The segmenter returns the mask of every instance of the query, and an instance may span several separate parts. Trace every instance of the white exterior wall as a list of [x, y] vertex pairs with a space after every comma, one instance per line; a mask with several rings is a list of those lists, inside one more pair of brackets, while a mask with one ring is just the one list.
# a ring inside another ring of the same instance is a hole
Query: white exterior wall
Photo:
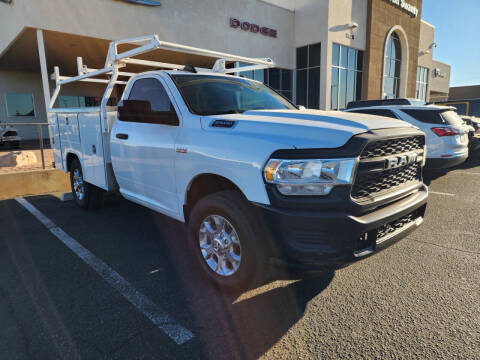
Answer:
[[[451, 68], [450, 65], [434, 60], [433, 55], [435, 47], [431, 45], [435, 42], [434, 38], [435, 28], [433, 25], [422, 20], [420, 29], [419, 52], [418, 65], [429, 69], [428, 85], [427, 90], [427, 101], [436, 100], [434, 99], [430, 99], [431, 91], [444, 93], [448, 95], [449, 91], [450, 77], [450, 72]], [[445, 77], [434, 77], [434, 71], [437, 67], [441, 72]]]
[[[295, 56], [297, 47], [321, 42], [320, 106], [323, 109], [329, 109], [330, 103], [332, 42], [334, 42], [364, 50], [366, 39], [367, 0], [202, 0], [201, 6], [197, 0], [163, 1], [161, 7], [148, 7], [128, 4], [122, 1], [105, 0], [36, 0], [15, 0], [7, 11], [0, 11], [0, 24], [7, 17], [10, 23], [37, 28], [105, 39], [117, 39], [157, 33], [163, 40], [234, 53], [252, 57], [272, 57], [280, 68], [296, 69]], [[234, 17], [278, 30], [278, 38], [273, 38], [229, 27], [229, 17]], [[353, 41], [345, 36], [351, 33], [349, 24], [355, 23], [359, 24]], [[0, 45], [6, 42], [5, 37], [0, 31]], [[294, 76], [293, 84], [295, 93], [296, 81]]]
[[[295, 19], [295, 47], [321, 42], [320, 108], [325, 109], [330, 109], [331, 77], [332, 43], [334, 42], [361, 50], [365, 50], [366, 44], [367, 10], [367, 0], [296, 0]], [[355, 23], [359, 24], [357, 30], [353, 33], [356, 37], [352, 40], [345, 35], [351, 35], [350, 24]]]
[[[321, 42], [320, 106], [323, 110], [330, 107], [332, 42], [362, 50], [366, 48], [367, 0], [187, 0], [177, 1], [163, 0], [161, 7], [152, 7], [129, 4], [118, 0], [16, 0], [9, 5], [0, 2], [0, 55], [25, 27], [30, 27], [103, 39], [119, 39], [155, 33], [163, 40], [252, 57], [272, 57], [280, 68], [295, 69], [296, 47], [317, 43]], [[278, 37], [274, 38], [229, 27], [229, 20], [233, 17], [278, 30]], [[422, 21], [420, 40], [420, 49], [429, 45], [433, 40], [433, 27]], [[432, 64], [432, 53], [419, 57], [419, 64]], [[346, 36], [351, 34], [350, 26], [353, 22], [359, 25], [354, 33], [355, 39], [351, 39]], [[293, 84], [293, 93], [295, 98], [296, 79], [294, 75]], [[0, 82], [9, 80], [3, 80], [0, 73]]]
[[[367, 10], [367, 0], [332, 0], [329, 9], [328, 39], [325, 57], [325, 80], [322, 82], [325, 95], [322, 99], [326, 101], [320, 105], [325, 109], [330, 109], [331, 87], [332, 44], [336, 43], [361, 50], [365, 52], [366, 46]], [[354, 31], [350, 27], [355, 22], [358, 26]], [[354, 39], [348, 38], [347, 35], [354, 35]], [[335, 6], [332, 6], [334, 2]]]
[[[40, 73], [32, 72], [6, 71], [0, 71], [0, 123], [47, 123], [46, 113], [46, 109], [44, 101], [41, 77]], [[8, 116], [6, 97], [6, 93], [33, 94], [35, 116]], [[105, 89], [103, 85], [83, 83], [78, 83], [64, 86], [60, 95], [93, 96], [102, 96]], [[19, 133], [23, 140], [38, 139], [38, 132], [36, 127], [32, 126], [17, 126]], [[49, 137], [46, 125], [43, 130], [43, 135], [45, 139]], [[51, 93], [55, 87], [53, 82], [50, 82]]]
[[[40, 74], [36, 73], [9, 71], [0, 71], [0, 123], [35, 123], [39, 122], [43, 123], [47, 122]], [[9, 117], [7, 112], [6, 93], [20, 93], [33, 95], [35, 116], [17, 116]], [[36, 126], [17, 126], [18, 131], [23, 140], [38, 139], [38, 131]], [[48, 131], [46, 125], [43, 130], [44, 138], [48, 138]]]
[[[326, 66], [328, 53], [325, 49], [327, 49], [328, 35], [329, 11], [330, 0], [295, 0], [295, 44], [294, 55], [296, 48], [307, 45], [321, 42], [320, 87], [320, 108], [325, 109], [326, 99], [325, 101], [327, 81], [327, 70]], [[296, 75], [295, 77], [294, 86], [296, 86]]]
[[[162, 40], [220, 51], [240, 54], [249, 57], [273, 57], [280, 67], [293, 68], [293, 58], [291, 52], [284, 50], [292, 47], [294, 18], [292, 11], [257, 0], [202, 0], [162, 1], [161, 7], [152, 7], [129, 4], [122, 1], [106, 0], [16, 0], [10, 5], [0, 3], [0, 22], [3, 31], [4, 24], [22, 24], [20, 28], [31, 27], [104, 39], [119, 39], [157, 33]], [[229, 23], [230, 16], [278, 30], [278, 37], [276, 38], [230, 28]], [[12, 38], [12, 34], [0, 32], [0, 55]], [[13, 33], [18, 32], [13, 25]]]

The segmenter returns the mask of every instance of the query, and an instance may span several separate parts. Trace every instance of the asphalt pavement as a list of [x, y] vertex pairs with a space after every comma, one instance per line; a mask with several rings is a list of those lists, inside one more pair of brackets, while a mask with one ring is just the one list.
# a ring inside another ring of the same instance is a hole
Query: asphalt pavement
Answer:
[[[51, 222], [46, 226], [16, 200], [0, 201], [0, 359], [197, 359], [248, 359], [261, 357], [267, 359], [411, 358], [426, 359], [480, 359], [480, 158], [446, 172], [427, 173], [426, 181], [430, 188], [430, 197], [424, 224], [411, 235], [380, 253], [340, 270], [305, 276], [288, 273], [281, 269], [268, 269], [265, 280], [243, 293], [224, 293], [205, 282], [191, 262], [185, 247], [186, 235], [182, 224], [117, 197], [108, 198], [103, 209], [91, 212], [82, 211], [72, 202], [61, 202], [54, 196], [31, 197], [26, 200]], [[158, 313], [168, 316], [168, 322], [188, 331], [193, 337], [179, 343], [166, 329], [166, 323], [153, 321]], [[60, 241], [65, 237], [74, 244]]]

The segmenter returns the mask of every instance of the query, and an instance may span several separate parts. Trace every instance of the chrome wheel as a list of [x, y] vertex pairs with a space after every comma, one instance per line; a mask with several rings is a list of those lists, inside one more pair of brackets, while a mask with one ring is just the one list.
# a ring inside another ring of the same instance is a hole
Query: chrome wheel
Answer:
[[73, 190], [77, 199], [81, 201], [83, 200], [85, 195], [83, 177], [79, 169], [74, 169], [73, 174]]
[[210, 215], [203, 220], [200, 226], [199, 239], [200, 250], [205, 261], [212, 270], [219, 275], [224, 276], [230, 276], [236, 273], [241, 263], [241, 254], [242, 254], [240, 241], [237, 232], [230, 222], [222, 216], [218, 215]]

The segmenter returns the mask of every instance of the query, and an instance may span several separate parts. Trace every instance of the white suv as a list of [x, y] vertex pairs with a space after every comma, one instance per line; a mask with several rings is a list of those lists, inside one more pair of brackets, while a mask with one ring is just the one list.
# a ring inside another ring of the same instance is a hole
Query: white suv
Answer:
[[436, 169], [452, 167], [462, 163], [468, 158], [469, 150], [468, 151], [469, 140], [468, 133], [469, 129], [455, 111], [453, 107], [430, 105], [417, 105], [406, 99], [395, 99], [391, 100], [383, 100], [361, 101], [349, 103], [347, 111], [399, 119], [403, 120], [417, 127], [424, 132], [426, 136], [427, 154], [426, 168]]

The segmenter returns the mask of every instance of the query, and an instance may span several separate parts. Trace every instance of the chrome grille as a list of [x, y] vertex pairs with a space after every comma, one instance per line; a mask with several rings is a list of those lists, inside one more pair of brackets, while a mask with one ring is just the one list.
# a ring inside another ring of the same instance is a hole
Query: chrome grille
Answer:
[[[355, 181], [352, 188], [351, 195], [353, 199], [358, 200], [367, 198], [371, 199], [382, 194], [394, 191], [404, 186], [415, 183], [421, 180], [421, 165], [417, 162], [402, 166], [390, 169], [382, 169], [383, 165], [388, 157], [415, 151], [423, 151], [425, 141], [423, 136], [414, 136], [376, 141], [368, 144], [360, 155], [360, 162]], [[374, 159], [375, 163], [380, 164], [380, 171], [368, 171], [369, 164]]]
[[367, 197], [408, 183], [418, 181], [421, 173], [420, 166], [417, 164], [412, 164], [407, 166], [388, 170], [378, 173], [365, 174], [358, 177], [352, 189], [352, 197], [356, 199]]
[[367, 145], [361, 155], [359, 160], [369, 159], [378, 157], [382, 157], [391, 155], [404, 153], [416, 150], [422, 150], [425, 144], [424, 136], [419, 135], [405, 138], [399, 138], [384, 140], [373, 142]]

